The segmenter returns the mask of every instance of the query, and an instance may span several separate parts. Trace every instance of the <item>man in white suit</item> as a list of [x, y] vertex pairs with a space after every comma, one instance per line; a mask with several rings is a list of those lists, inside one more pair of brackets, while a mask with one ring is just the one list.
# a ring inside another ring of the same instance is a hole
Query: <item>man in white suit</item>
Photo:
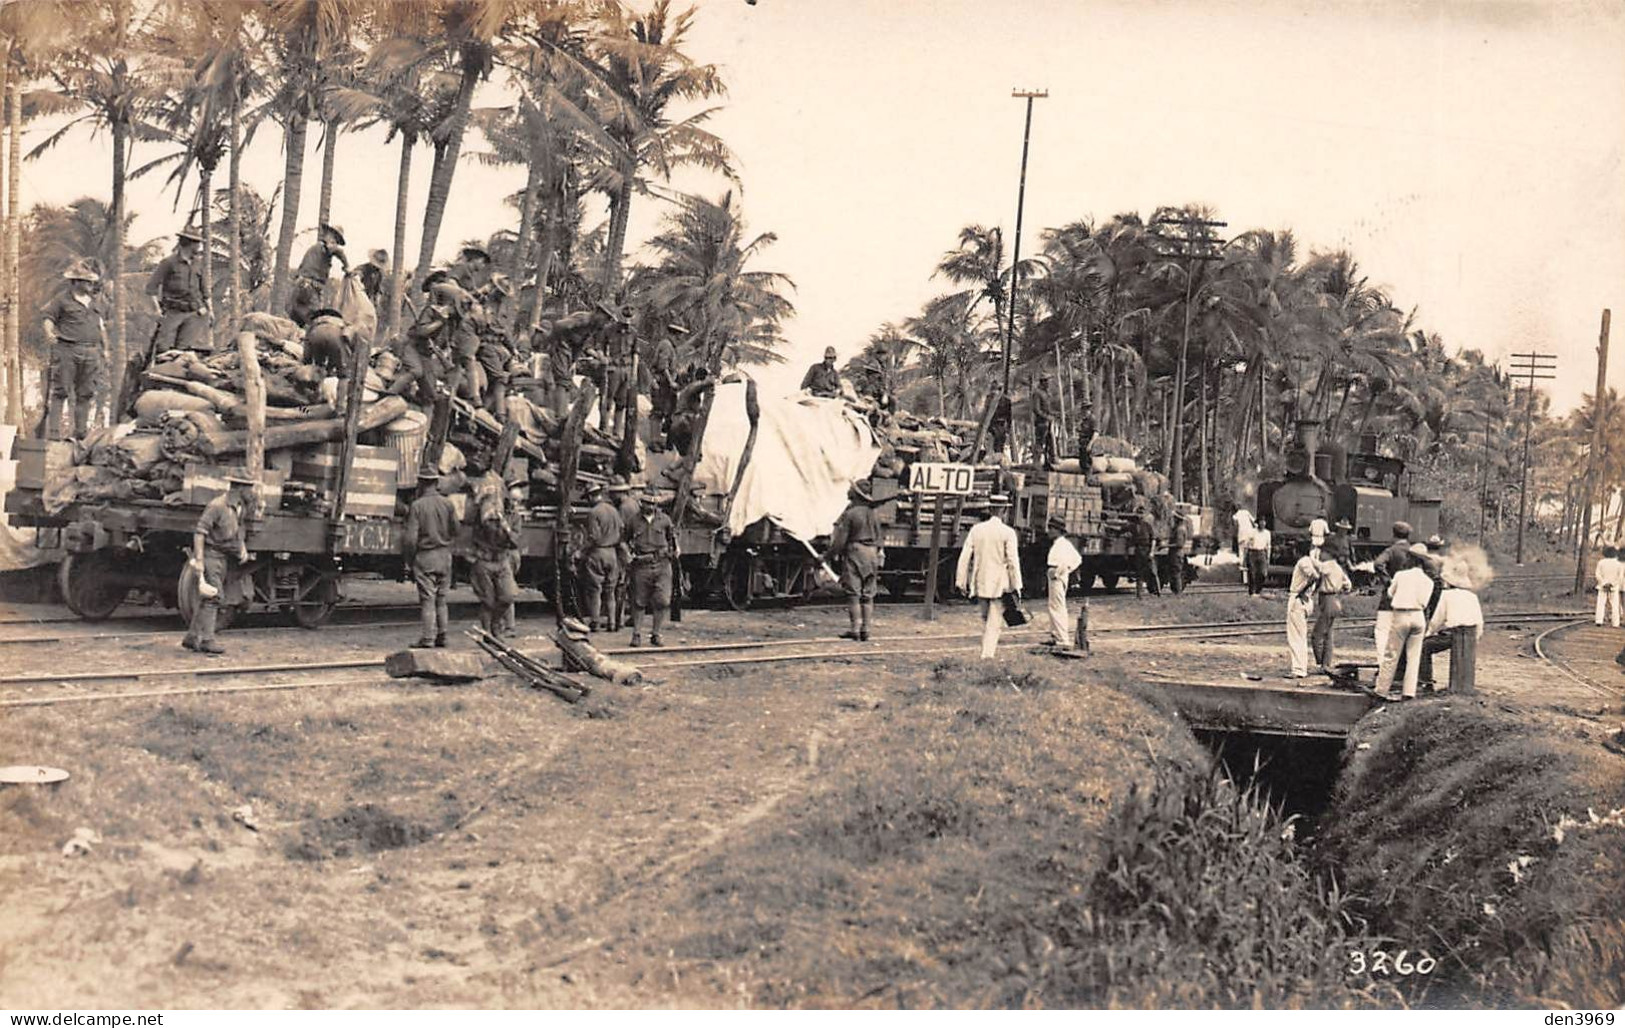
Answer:
[[1016, 532], [1003, 522], [1001, 516], [1010, 505], [1009, 497], [1001, 494], [990, 495], [986, 519], [972, 528], [965, 538], [957, 566], [956, 583], [958, 589], [977, 599], [984, 622], [981, 652], [982, 659], [994, 658], [1002, 624], [1003, 596], [1010, 592], [1019, 593], [1023, 586]]

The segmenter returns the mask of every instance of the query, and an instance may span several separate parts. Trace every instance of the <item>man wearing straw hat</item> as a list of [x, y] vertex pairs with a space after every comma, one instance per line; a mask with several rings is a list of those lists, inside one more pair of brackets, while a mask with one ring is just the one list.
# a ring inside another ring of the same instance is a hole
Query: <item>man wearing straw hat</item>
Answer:
[[219, 655], [226, 651], [214, 640], [221, 592], [225, 587], [231, 563], [246, 563], [252, 558], [247, 549], [244, 520], [255, 482], [243, 473], [231, 473], [226, 476], [226, 491], [213, 499], [205, 506], [194, 530], [191, 565], [198, 575], [199, 604], [193, 615], [187, 632], [181, 643], [183, 648], [210, 655]]
[[984, 520], [973, 527], [965, 537], [956, 569], [956, 587], [977, 600], [984, 623], [980, 655], [982, 659], [993, 659], [1002, 625], [1003, 599], [1009, 593], [1019, 594], [1023, 586], [1018, 541], [1015, 531], [1000, 519], [1012, 503], [1007, 495], [996, 493], [989, 496]]
[[[1071, 576], [1082, 564], [1081, 556], [1066, 534], [1066, 525], [1064, 519], [1053, 517], [1047, 520], [1046, 528], [1051, 544], [1047, 557], [1047, 606], [1051, 627], [1051, 644], [1053, 649], [1063, 651], [1071, 648], [1070, 620], [1067, 602], [1067, 594]], [[1080, 630], [1080, 638], [1086, 641], [1086, 637]], [[1082, 602], [1087, 611], [1087, 599]]]
[[850, 503], [833, 528], [825, 558], [839, 557], [841, 562], [840, 582], [847, 600], [850, 628], [840, 637], [860, 641], [869, 641], [879, 571], [883, 561], [883, 534], [875, 513], [869, 481], [859, 480], [849, 488]]
[[1483, 615], [1480, 601], [1473, 588], [1475, 584], [1471, 563], [1448, 556], [1442, 563], [1441, 576], [1444, 587], [1428, 623], [1423, 645], [1420, 678], [1430, 689], [1436, 689], [1433, 680], [1433, 655], [1439, 652], [1449, 652], [1451, 656], [1449, 687], [1457, 695], [1475, 691], [1476, 673], [1476, 646], [1483, 633]]
[[70, 404], [74, 438], [82, 438], [87, 431], [97, 383], [102, 370], [107, 341], [104, 321], [94, 306], [94, 291], [100, 277], [83, 261], [71, 265], [63, 274], [70, 288], [47, 307], [43, 319], [44, 334], [51, 345], [49, 361], [49, 386], [43, 435], [50, 440], [59, 438], [62, 404], [67, 400]]
[[675, 527], [670, 517], [659, 508], [660, 494], [654, 483], [648, 483], [640, 495], [640, 511], [632, 523], [629, 538], [631, 554], [630, 583], [632, 646], [641, 646], [641, 616], [646, 608], [652, 615], [651, 646], [663, 646], [661, 631], [671, 604], [673, 581], [673, 566], [680, 553]]

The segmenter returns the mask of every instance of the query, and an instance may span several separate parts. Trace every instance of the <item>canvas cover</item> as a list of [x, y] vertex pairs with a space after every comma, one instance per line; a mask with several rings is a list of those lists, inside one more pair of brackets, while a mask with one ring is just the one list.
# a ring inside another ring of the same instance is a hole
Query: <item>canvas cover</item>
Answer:
[[[756, 444], [729, 517], [729, 529], [736, 533], [766, 516], [791, 535], [806, 540], [828, 534], [847, 503], [850, 484], [869, 475], [881, 452], [866, 421], [837, 399], [813, 398], [801, 393], [790, 397], [758, 396], [760, 419]], [[750, 431], [745, 402], [746, 384], [742, 381], [719, 384], [694, 477], [700, 491], [725, 495], [732, 485]]]
[[17, 435], [16, 426], [0, 425], [0, 572], [21, 570], [56, 561], [59, 556], [34, 546], [35, 530], [31, 528], [19, 528], [9, 525], [4, 511], [5, 496], [15, 484], [16, 464], [11, 458], [12, 445]]

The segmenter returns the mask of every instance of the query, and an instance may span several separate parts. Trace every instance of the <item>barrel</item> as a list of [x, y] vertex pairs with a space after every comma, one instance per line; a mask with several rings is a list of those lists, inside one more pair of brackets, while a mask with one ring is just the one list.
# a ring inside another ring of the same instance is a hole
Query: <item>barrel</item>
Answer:
[[429, 416], [417, 411], [409, 411], [398, 419], [383, 426], [380, 430], [383, 444], [395, 450], [399, 457], [398, 482], [410, 484], [416, 480], [427, 438], [429, 426]]

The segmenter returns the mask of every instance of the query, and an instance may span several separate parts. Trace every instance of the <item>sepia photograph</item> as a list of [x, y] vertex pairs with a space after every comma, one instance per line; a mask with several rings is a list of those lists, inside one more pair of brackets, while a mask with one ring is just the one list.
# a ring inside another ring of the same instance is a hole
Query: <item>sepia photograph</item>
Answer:
[[1612, 309], [1625, 310], [1625, 3], [1601, 0], [0, 0], [0, 1005], [14, 1025], [184, 1025], [260, 1011], [571, 1011], [1159, 1011], [1182, 1019], [1245, 1010], [1520, 1011], [1549, 1025], [1607, 1028], [1625, 1003], [1625, 346], [1610, 347]]

